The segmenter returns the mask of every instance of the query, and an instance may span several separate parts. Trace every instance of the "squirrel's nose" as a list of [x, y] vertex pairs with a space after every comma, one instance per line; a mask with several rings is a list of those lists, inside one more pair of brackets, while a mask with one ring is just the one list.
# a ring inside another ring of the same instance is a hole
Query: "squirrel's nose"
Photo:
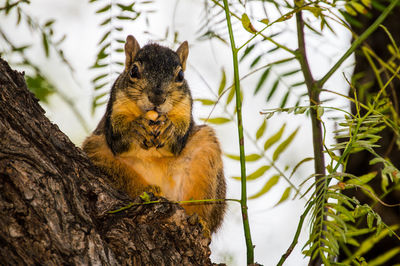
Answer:
[[155, 89], [153, 92], [148, 95], [148, 97], [149, 101], [153, 103], [154, 105], [158, 105], [163, 104], [166, 100], [165, 96], [163, 95], [163, 91], [159, 89]]
[[163, 92], [162, 89], [158, 88], [155, 88], [153, 91], [154, 94], [157, 95], [162, 95]]

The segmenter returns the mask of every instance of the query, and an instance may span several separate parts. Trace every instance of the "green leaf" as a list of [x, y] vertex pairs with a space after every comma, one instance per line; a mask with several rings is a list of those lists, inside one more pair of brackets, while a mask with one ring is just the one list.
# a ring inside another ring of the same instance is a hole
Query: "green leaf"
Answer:
[[300, 82], [295, 83], [290, 86], [291, 88], [298, 87], [306, 84], [305, 83], [304, 81], [300, 81]]
[[290, 195], [291, 189], [291, 187], [287, 187], [282, 195], [280, 199], [275, 205], [276, 206], [282, 203], [288, 199]]
[[100, 93], [100, 94], [95, 96], [94, 98], [94, 102], [95, 100], [96, 102], [100, 100], [102, 98], [108, 95], [110, 93], [108, 92], [102, 92], [104, 93]]
[[279, 141], [285, 129], [286, 125], [286, 124], [287, 123], [283, 124], [279, 131], [266, 140], [266, 142], [264, 144], [264, 149], [265, 151], [278, 141]]
[[345, 8], [346, 12], [352, 16], [356, 16], [357, 14], [357, 13], [350, 4], [345, 4]]
[[48, 27], [52, 25], [55, 21], [54, 19], [51, 19], [47, 21], [44, 25], [44, 27]]
[[111, 4], [107, 5], [104, 7], [96, 11], [97, 15], [99, 13], [101, 13], [105, 12], [111, 8]]
[[103, 43], [111, 33], [111, 31], [109, 31], [105, 33], [102, 37], [98, 44], [99, 45]]
[[297, 73], [301, 71], [301, 69], [297, 69], [295, 70], [294, 70], [287, 72], [283, 74], [282, 73], [282, 77], [285, 77], [290, 76]]
[[280, 103], [280, 108], [284, 108], [284, 106], [285, 106], [289, 96], [290, 91], [287, 91], [287, 92], [283, 98], [281, 104]]
[[240, 62], [255, 48], [256, 44], [252, 44], [252, 45], [246, 47], [245, 51], [244, 51], [242, 56], [241, 57], [239, 61]]
[[262, 23], [268, 25], [269, 24], [269, 20], [266, 18], [259, 21]]
[[132, 2], [134, 3], [128, 5], [118, 4], [117, 5], [120, 9], [124, 11], [128, 11], [132, 12], [133, 11], [133, 7], [135, 4], [135, 2]]
[[367, 216], [367, 222], [368, 228], [369, 228], [371, 229], [373, 225], [374, 217], [375, 216], [371, 213], [368, 213]]
[[386, 174], [382, 174], [381, 177], [381, 188], [385, 193], [387, 190], [387, 188], [389, 184], [388, 176]]
[[346, 232], [346, 238], [356, 236], [364, 235], [369, 233], [373, 231], [373, 230], [366, 228], [362, 228], [364, 229], [358, 229]]
[[247, 176], [247, 180], [254, 180], [264, 175], [266, 171], [267, 171], [272, 167], [269, 165], [266, 165], [262, 166], [254, 172], [251, 174]]
[[388, 44], [387, 47], [388, 51], [393, 55], [396, 56], [397, 54], [396, 50], [395, 49], [392, 44]]
[[259, 62], [263, 55], [262, 53], [261, 55], [259, 55], [254, 59], [250, 65], [250, 68], [252, 68]]
[[271, 68], [267, 68], [262, 74], [260, 78], [254, 91], [254, 95], [256, 95], [257, 94], [264, 83], [268, 76]]
[[229, 158], [235, 160], [240, 161], [240, 156], [238, 155], [231, 154], [227, 154], [225, 153], [224, 155]]
[[25, 78], [27, 85], [27, 86], [32, 93], [41, 101], [45, 103], [48, 103], [48, 99], [50, 95], [54, 93], [56, 90], [50, 82], [44, 77], [39, 74], [33, 76], [26, 75]]
[[100, 89], [109, 84], [110, 83], [106, 82], [95, 86], [94, 91], [95, 89], [95, 91]]
[[278, 78], [274, 83], [267, 97], [267, 101], [266, 99], [267, 102], [271, 99], [275, 92], [279, 84], [280, 80]]
[[295, 0], [294, 3], [296, 6], [297, 7], [302, 7], [304, 4], [304, 0]]
[[294, 112], [294, 114], [302, 114], [309, 109], [307, 108], [309, 107], [297, 107]]
[[321, 118], [324, 113], [324, 108], [320, 106], [317, 106], [316, 112], [317, 114], [317, 118], [320, 119], [321, 119]]
[[[377, 218], [376, 224], [377, 222], [377, 226], [376, 233], [375, 237], [379, 236], [382, 232], [382, 230], [383, 230], [385, 226], [385, 225], [382, 221], [381, 217], [379, 215]], [[389, 229], [384, 229], [386, 230], [387, 230]]]
[[245, 30], [249, 32], [255, 34], [253, 33], [257, 33], [257, 31], [253, 26], [251, 23], [249, 18], [247, 14], [243, 12], [241, 20], [243, 26]]
[[[280, 50], [280, 48], [278, 47], [274, 47], [266, 51], [266, 54], [270, 54], [275, 52], [276, 51]], [[280, 64], [281, 60], [280, 60], [276, 62], [275, 61], [274, 65], [279, 64]], [[271, 35], [270, 37], [272, 38]]]
[[12, 47], [12, 51], [17, 52], [21, 52], [21, 53], [25, 51], [23, 50], [27, 50], [26, 49], [31, 47], [31, 45], [23, 45], [25, 46], [16, 47]]
[[309, 157], [305, 158], [298, 163], [296, 165], [293, 169], [289, 177], [289, 178], [293, 176], [293, 175], [302, 164], [306, 162], [310, 161], [314, 159], [313, 157]]
[[273, 154], [273, 161], [276, 161], [280, 155], [288, 146], [293, 140], [297, 133], [299, 129], [299, 126], [288, 138], [279, 145]]
[[355, 220], [352, 214], [352, 212], [347, 209], [344, 205], [339, 202], [341, 204], [331, 203], [326, 203], [325, 206], [333, 209], [337, 212], [335, 213], [340, 213], [340, 215], [338, 217], [342, 218], [342, 220], [346, 219], [347, 220], [351, 220], [349, 221], [355, 222]]
[[383, 159], [384, 158], [377, 157], [373, 158], [373, 159], [369, 161], [369, 165], [373, 165], [379, 163], [383, 163], [387, 162]]
[[352, 245], [356, 247], [359, 247], [360, 245], [358, 241], [357, 241], [353, 238], [346, 238], [346, 243]]
[[[245, 156], [245, 160], [248, 162], [253, 162], [258, 160], [263, 157], [262, 156], [258, 154], [252, 154]], [[224, 155], [231, 159], [239, 161], [240, 160], [240, 156], [238, 155], [230, 154], [226, 154]]]
[[265, 194], [274, 186], [278, 183], [280, 176], [279, 174], [272, 176], [266, 183], [260, 191], [253, 195], [248, 198], [250, 199], [254, 199], [259, 197]]
[[[264, 173], [270, 169], [272, 167], [268, 165], [263, 165], [265, 166], [262, 166], [254, 172], [246, 177], [246, 180], [249, 181], [254, 180], [264, 175]], [[232, 178], [237, 180], [241, 180], [241, 177], [232, 177]]]
[[42, 40], [43, 46], [45, 53], [46, 57], [49, 57], [49, 46], [46, 34], [43, 31], [42, 36]]
[[220, 117], [215, 117], [217, 118], [201, 119], [202, 120], [212, 124], [224, 124], [232, 121], [228, 118]]
[[361, 1], [366, 7], [371, 8], [371, 0], [361, 0]]
[[128, 16], [117, 16], [115, 17], [119, 20], [132, 20], [132, 18]]
[[248, 162], [253, 162], [259, 160], [261, 157], [262, 159], [262, 156], [258, 154], [252, 154], [245, 156], [245, 160]]
[[276, 22], [282, 22], [287, 20], [293, 17], [293, 13], [289, 14], [282, 16], [276, 20], [278, 21]]
[[318, 18], [321, 14], [323, 10], [319, 7], [315, 7], [307, 6], [303, 8], [305, 9], [303, 10], [306, 10], [311, 11], [309, 12], [313, 13], [314, 16]]
[[350, 3], [354, 9], [358, 12], [362, 14], [367, 14], [368, 12], [368, 10], [361, 4], [357, 2], [351, 1]]
[[224, 69], [222, 69], [222, 77], [220, 82], [218, 91], [218, 95], [221, 95], [222, 91], [223, 92], [226, 85], [226, 74]]
[[[106, 19], [100, 23], [100, 26], [103, 26], [110, 23], [112, 19], [112, 17], [111, 19], [110, 17]], [[125, 41], [124, 42], [125, 44]]]
[[229, 92], [229, 94], [227, 98], [226, 105], [227, 105], [232, 101], [234, 96], [235, 96], [235, 86], [233, 85]]
[[101, 79], [102, 79], [108, 76], [108, 74], [102, 74], [96, 77], [92, 80], [92, 83], [94, 83], [100, 80]]
[[194, 100], [200, 102], [204, 105], [207, 106], [214, 105], [215, 103], [215, 101], [210, 99], [196, 99]]
[[267, 123], [266, 121], [268, 120], [264, 119], [262, 124], [261, 125], [258, 129], [256, 133], [256, 140], [260, 139], [263, 136], [266, 129]]
[[145, 202], [149, 202], [150, 201], [150, 197], [148, 193], [147, 192], [143, 192], [140, 196], [141, 199]]
[[354, 178], [350, 179], [344, 183], [349, 184], [362, 185], [367, 183], [375, 177], [376, 177], [377, 173], [376, 171], [375, 171], [359, 177], [360, 178]]

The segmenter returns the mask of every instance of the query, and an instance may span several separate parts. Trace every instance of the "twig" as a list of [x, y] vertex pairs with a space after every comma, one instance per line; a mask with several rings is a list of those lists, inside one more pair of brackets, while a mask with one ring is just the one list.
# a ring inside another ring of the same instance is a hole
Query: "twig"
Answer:
[[246, 167], [245, 160], [244, 139], [243, 131], [242, 110], [242, 106], [240, 94], [241, 94], [240, 87], [240, 80], [238, 62], [238, 51], [239, 51], [236, 47], [230, 17], [229, 6], [226, 0], [224, 0], [224, 8], [226, 16], [227, 26], [228, 27], [233, 59], [234, 74], [236, 98], [236, 106], [238, 127], [239, 145], [240, 155], [241, 177], [241, 209], [242, 213], [243, 225], [245, 237], [247, 250], [247, 264], [254, 264], [254, 248], [252, 242], [250, 230], [249, 219], [247, 209], [247, 199], [246, 176]]
[[136, 206], [161, 203], [166, 204], [180, 204], [197, 203], [201, 203], [218, 202], [222, 202], [231, 201], [240, 203], [240, 200], [236, 199], [206, 199], [202, 200], [198, 200], [178, 201], [160, 201], [162, 200], [149, 201], [141, 202], [137, 203], [133, 202], [116, 210], [109, 211], [106, 213], [113, 214], [114, 214], [131, 208], [135, 206]]
[[[326, 182], [325, 171], [324, 146], [323, 140], [322, 125], [319, 117], [318, 116], [317, 108], [310, 108], [310, 116], [312, 124], [313, 147], [314, 153], [314, 165], [316, 177], [316, 197], [318, 197], [325, 192], [325, 186], [321, 186], [322, 182]], [[300, 10], [296, 15], [298, 46], [297, 55], [305, 80], [311, 105], [319, 106], [320, 102], [319, 96], [320, 92], [320, 88], [314, 81], [307, 58], [304, 34], [304, 22], [302, 18], [302, 13]], [[309, 265], [322, 265], [322, 259], [318, 256], [314, 259], [311, 259]], [[321, 222], [320, 235], [325, 229], [322, 222], [327, 218], [323, 215]]]

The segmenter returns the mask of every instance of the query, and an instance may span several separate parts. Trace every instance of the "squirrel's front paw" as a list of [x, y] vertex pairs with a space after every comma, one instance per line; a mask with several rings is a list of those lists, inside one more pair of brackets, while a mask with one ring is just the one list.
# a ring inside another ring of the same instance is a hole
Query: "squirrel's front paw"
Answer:
[[172, 139], [173, 135], [173, 130], [174, 126], [170, 119], [166, 119], [163, 121], [161, 121], [159, 125], [155, 129], [155, 145], [157, 148], [161, 148], [162, 147]]
[[141, 147], [145, 149], [155, 146], [153, 134], [152, 136], [152, 130], [153, 130], [146, 119], [142, 118], [143, 119], [138, 119], [133, 122], [132, 126], [135, 136], [135, 138], [138, 142]]

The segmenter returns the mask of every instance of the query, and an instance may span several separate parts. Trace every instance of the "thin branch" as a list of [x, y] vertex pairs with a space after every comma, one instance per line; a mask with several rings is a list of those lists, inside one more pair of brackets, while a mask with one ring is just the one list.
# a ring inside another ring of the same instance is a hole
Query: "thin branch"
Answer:
[[239, 143], [240, 156], [241, 176], [241, 207], [243, 223], [245, 237], [247, 250], [247, 264], [254, 264], [254, 248], [252, 242], [250, 230], [249, 219], [247, 209], [247, 200], [246, 177], [246, 171], [244, 143], [243, 129], [242, 110], [242, 106], [240, 94], [241, 94], [240, 87], [240, 81], [238, 61], [238, 50], [236, 47], [230, 17], [229, 6], [226, 0], [224, 0], [224, 8], [226, 16], [227, 26], [228, 27], [233, 59], [234, 74], [236, 98], [236, 106], [238, 127]]
[[[325, 186], [319, 185], [327, 182], [325, 175], [324, 143], [323, 140], [322, 125], [319, 117], [318, 116], [318, 108], [310, 108], [310, 116], [312, 124], [313, 145], [314, 155], [314, 163], [316, 178], [316, 197], [318, 197], [324, 193]], [[304, 34], [304, 23], [301, 10], [295, 14], [296, 16], [298, 44], [297, 57], [301, 66], [307, 88], [311, 106], [319, 106], [320, 102], [319, 96], [320, 92], [320, 87], [315, 82], [313, 78], [307, 58]], [[309, 265], [322, 265], [322, 258], [318, 256], [313, 259], [311, 258]], [[321, 226], [319, 234], [326, 230], [322, 224], [326, 218], [323, 214], [320, 222]], [[323, 213], [323, 209], [317, 211]]]
[[241, 203], [240, 200], [236, 199], [204, 199], [202, 200], [197, 200], [177, 201], [173, 201], [167, 200], [169, 201], [156, 200], [152, 201], [136, 202], [132, 202], [127, 205], [115, 210], [109, 211], [106, 213], [113, 214], [118, 213], [125, 210], [129, 209], [135, 206], [145, 205], [150, 204], [155, 204], [159, 203], [168, 204], [180, 204], [197, 203], [201, 203], [220, 202], [224, 202], [231, 201]]

